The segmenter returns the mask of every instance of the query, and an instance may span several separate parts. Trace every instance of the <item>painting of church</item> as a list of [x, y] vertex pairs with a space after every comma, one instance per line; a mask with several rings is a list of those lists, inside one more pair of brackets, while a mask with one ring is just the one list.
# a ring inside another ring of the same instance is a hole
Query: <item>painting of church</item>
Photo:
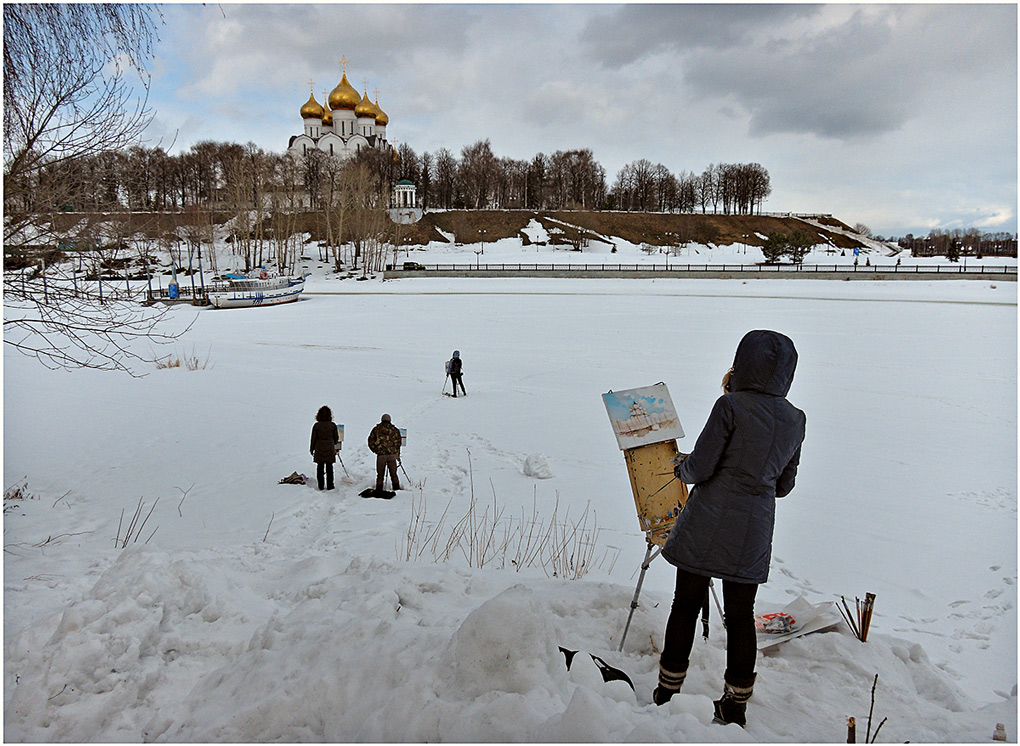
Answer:
[[603, 399], [621, 450], [685, 437], [677, 412], [665, 384], [659, 383], [655, 385], [603, 394]]

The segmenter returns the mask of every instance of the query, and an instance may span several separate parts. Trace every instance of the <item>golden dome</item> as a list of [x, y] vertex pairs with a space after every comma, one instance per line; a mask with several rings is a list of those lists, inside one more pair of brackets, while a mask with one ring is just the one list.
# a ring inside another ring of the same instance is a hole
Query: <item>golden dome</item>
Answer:
[[331, 110], [327, 100], [327, 105], [323, 111], [322, 118], [322, 122], [324, 126], [329, 127], [333, 127], [333, 114]]
[[380, 126], [384, 126], [388, 125], [389, 121], [388, 117], [379, 106], [377, 97], [374, 105], [377, 113], [376, 116], [376, 124]]
[[329, 94], [327, 103], [331, 109], [354, 109], [360, 102], [361, 98], [347, 80], [346, 74], [343, 74], [341, 81], [333, 91]]
[[313, 94], [310, 94], [309, 100], [301, 107], [300, 112], [302, 118], [320, 118], [323, 116], [324, 110], [316, 101]]
[[377, 115], [377, 110], [367, 96], [367, 90], [364, 96], [354, 109], [355, 115], [358, 117], [369, 117], [374, 119]]

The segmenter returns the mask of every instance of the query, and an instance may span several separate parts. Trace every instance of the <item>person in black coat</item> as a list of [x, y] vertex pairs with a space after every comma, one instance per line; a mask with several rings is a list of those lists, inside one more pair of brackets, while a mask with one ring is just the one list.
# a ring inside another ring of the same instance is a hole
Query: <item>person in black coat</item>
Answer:
[[459, 384], [462, 393], [466, 396], [466, 392], [464, 389], [462, 374], [462, 362], [459, 351], [455, 350], [449, 363], [449, 373], [453, 383], [453, 391], [452, 396], [457, 398], [457, 388]]
[[694, 487], [663, 548], [662, 555], [677, 568], [676, 587], [660, 659], [659, 680], [652, 699], [661, 706], [680, 689], [686, 675], [699, 612], [705, 600], [711, 577], [722, 579], [727, 640], [727, 656], [723, 698], [715, 702], [716, 721], [746, 725], [746, 704], [753, 691], [757, 645], [753, 606], [758, 585], [768, 580], [776, 498], [785, 496], [793, 489], [805, 433], [806, 416], [785, 398], [791, 387], [798, 355], [791, 339], [775, 331], [757, 330], [746, 333], [737, 348], [733, 364], [723, 381], [724, 394], [718, 399], [691, 453], [676, 456], [675, 476]]
[[317, 467], [317, 486], [320, 491], [324, 489], [334, 490], [334, 476], [333, 465], [336, 459], [336, 446], [339, 442], [339, 432], [332, 418], [331, 409], [324, 405], [317, 411], [316, 420], [311, 432], [310, 452]]

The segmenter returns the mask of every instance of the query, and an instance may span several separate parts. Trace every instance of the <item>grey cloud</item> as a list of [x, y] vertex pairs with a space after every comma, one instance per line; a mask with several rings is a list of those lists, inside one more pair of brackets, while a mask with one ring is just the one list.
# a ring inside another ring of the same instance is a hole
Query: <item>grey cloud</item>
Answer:
[[[801, 133], [842, 140], [872, 137], [899, 129], [923, 107], [949, 95], [954, 86], [968, 85], [978, 97], [984, 85], [1002, 76], [1002, 71], [1012, 64], [1015, 78], [1015, 8], [1013, 12], [1013, 58], [1008, 60], [984, 47], [1000, 34], [994, 14], [982, 13], [980, 9], [943, 11], [924, 7], [855, 14], [843, 24], [806, 38], [768, 41], [764, 45], [743, 47], [723, 54], [704, 51], [686, 57], [684, 80], [700, 98], [733, 101], [750, 115], [750, 132], [759, 135], [775, 133]], [[997, 40], [1009, 48], [1008, 35]]]
[[814, 15], [819, 8], [813, 5], [766, 5], [750, 4], [728, 5], [684, 5], [626, 5], [590, 19], [581, 34], [583, 45], [590, 56], [607, 67], [618, 68], [652, 54], [667, 50], [679, 52], [697, 48], [726, 49], [738, 46], [762, 34], [763, 30]]
[[183, 47], [177, 50], [182, 57], [197, 60], [217, 59], [220, 64], [203, 67], [200, 61], [192, 76], [192, 85], [206, 92], [235, 90], [270, 85], [294, 84], [293, 77], [301, 70], [301, 85], [310, 74], [320, 85], [332, 87], [341, 75], [338, 61], [343, 54], [350, 62], [347, 69], [352, 84], [360, 88], [362, 77], [375, 78], [384, 75], [389, 77], [418, 50], [439, 50], [452, 56], [462, 53], [471, 43], [467, 21], [477, 11], [469, 6], [441, 5], [379, 4], [252, 4], [213, 6], [169, 6], [167, 13], [187, 15], [183, 23], [192, 33], [176, 41]]

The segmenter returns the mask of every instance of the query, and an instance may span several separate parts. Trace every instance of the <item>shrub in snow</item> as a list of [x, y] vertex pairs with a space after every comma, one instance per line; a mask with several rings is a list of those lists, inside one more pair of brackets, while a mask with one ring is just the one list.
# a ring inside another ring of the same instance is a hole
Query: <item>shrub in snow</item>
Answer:
[[523, 471], [525, 475], [541, 479], [545, 479], [552, 478], [554, 475], [545, 456], [538, 454], [533, 454], [526, 457], [523, 467]]

